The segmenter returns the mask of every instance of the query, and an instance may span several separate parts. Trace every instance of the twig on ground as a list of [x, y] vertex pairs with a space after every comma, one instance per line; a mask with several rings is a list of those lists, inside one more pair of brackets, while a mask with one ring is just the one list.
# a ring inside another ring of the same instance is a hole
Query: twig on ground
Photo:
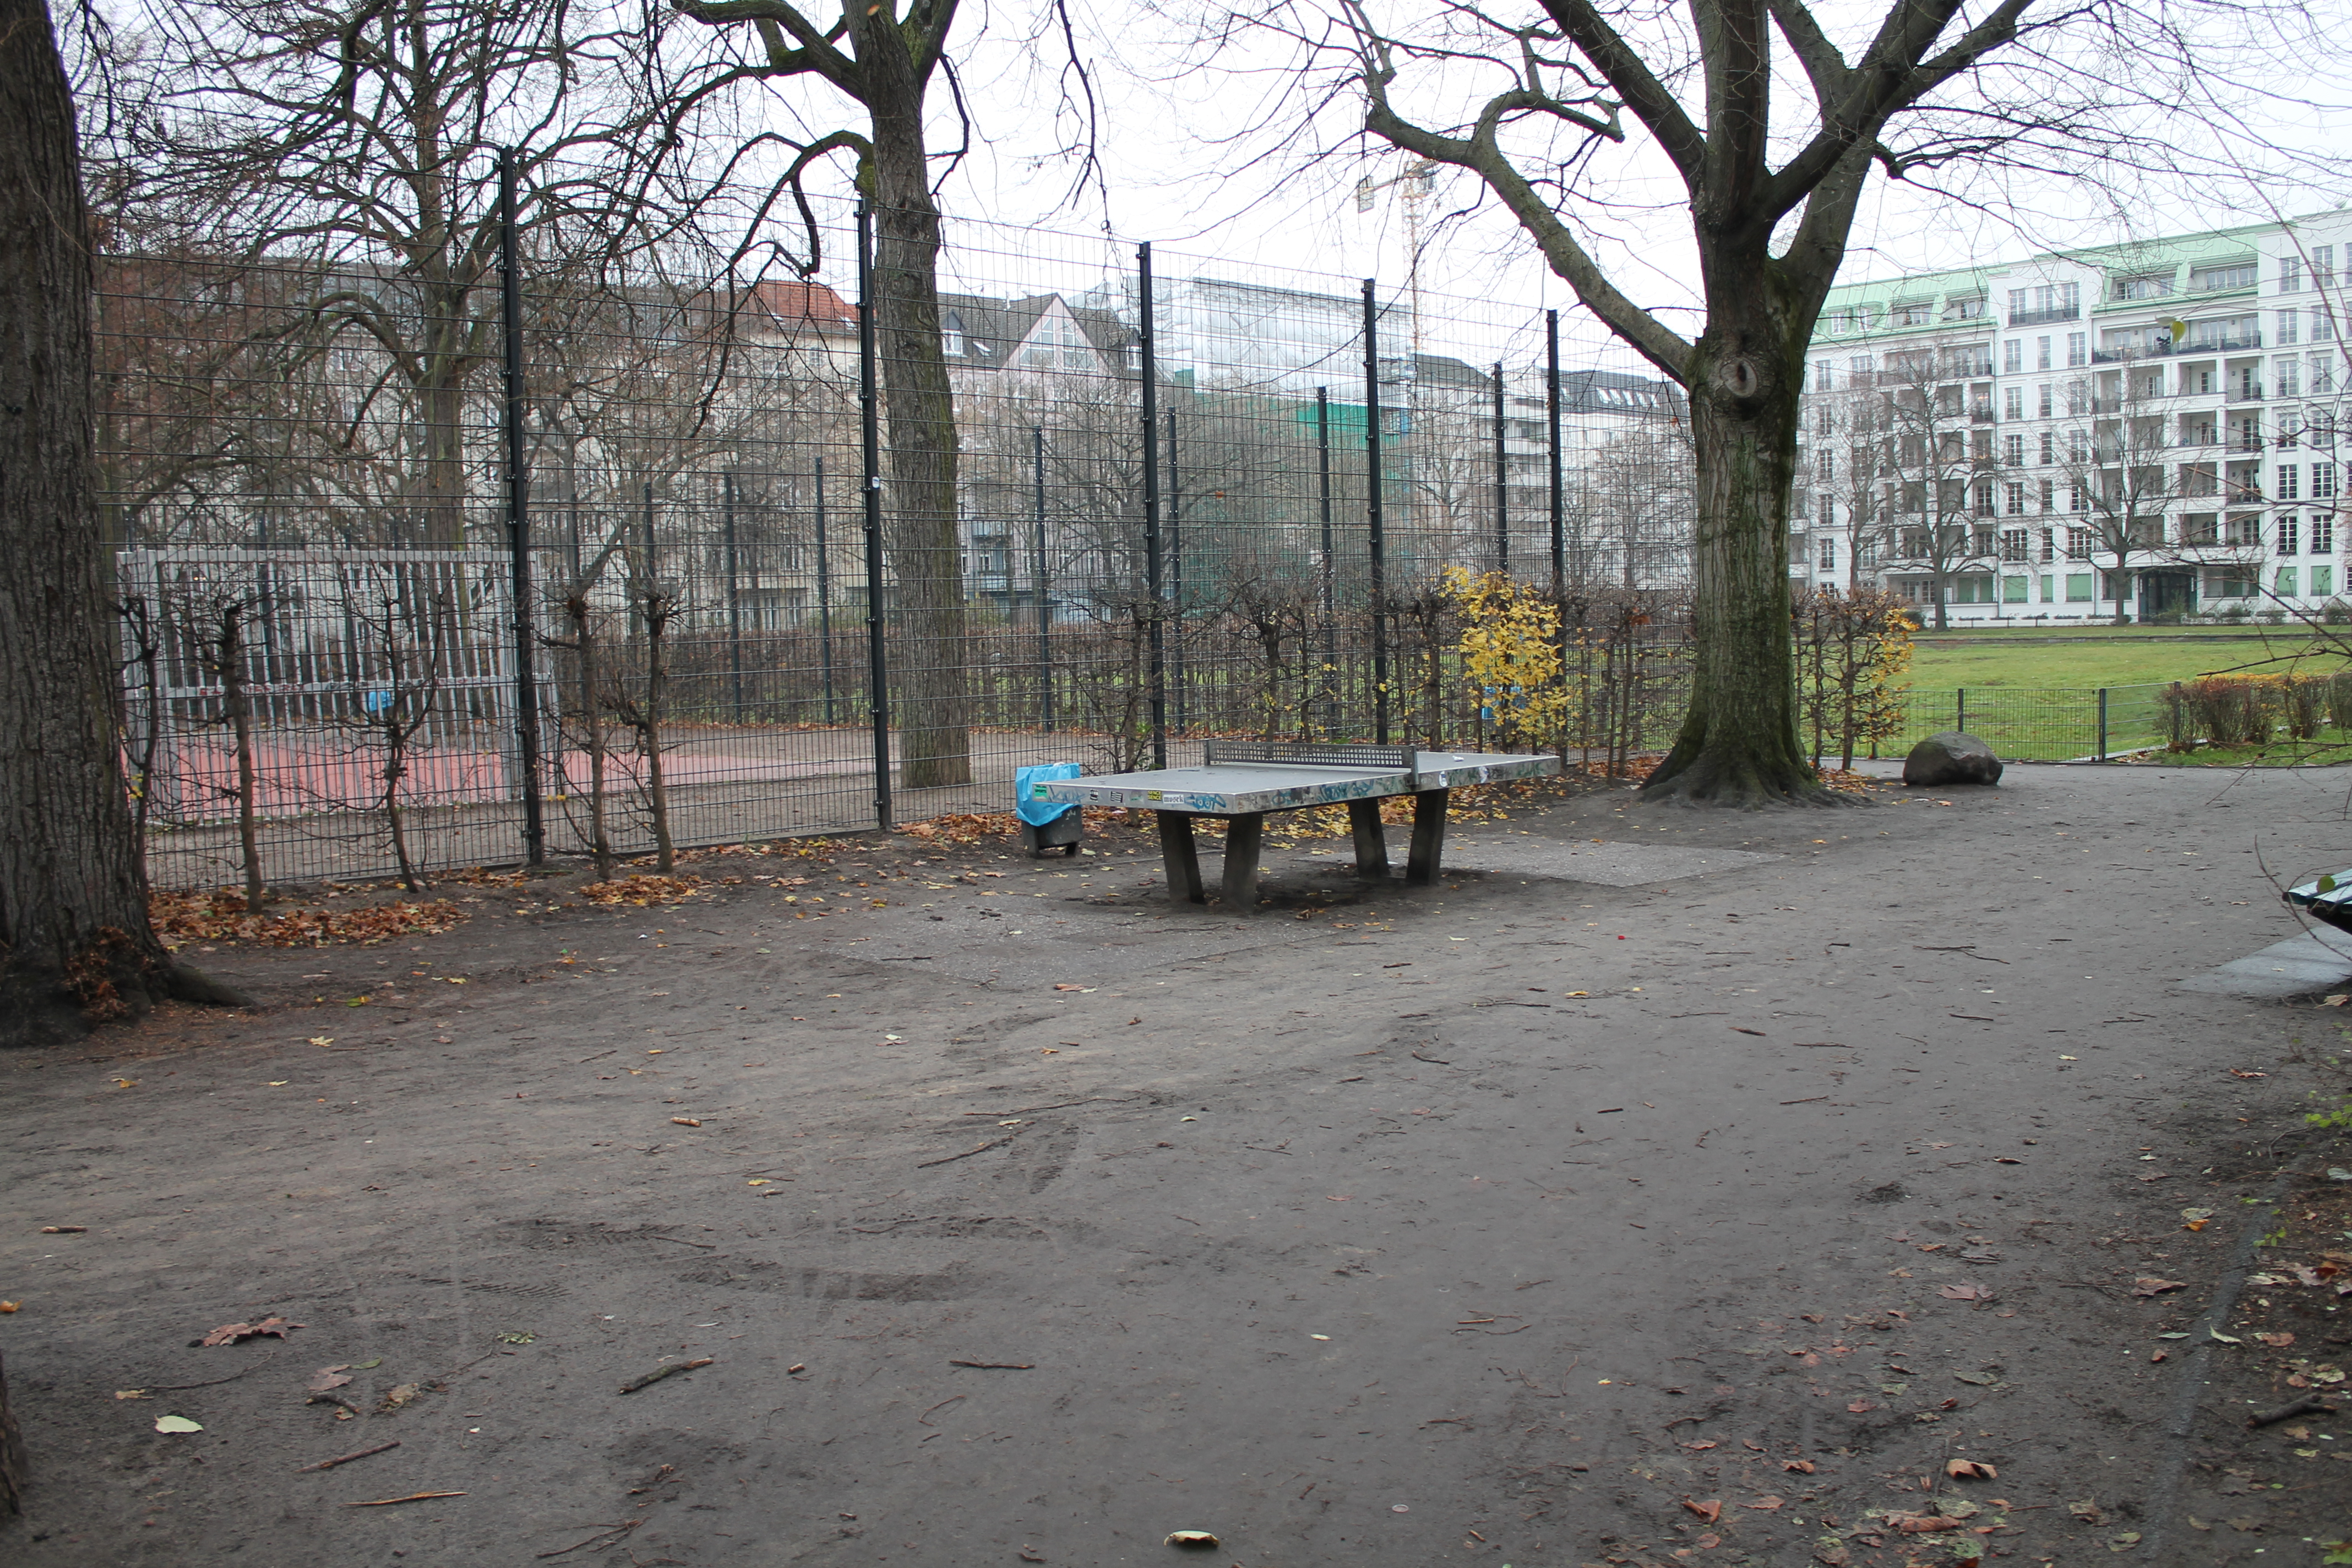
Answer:
[[2280, 1406], [2248, 1416], [2247, 1423], [2248, 1429], [2260, 1429], [2305, 1414], [2333, 1414], [2335, 1407], [2326, 1402], [2322, 1395], [2308, 1393]]
[[396, 1498], [348, 1502], [343, 1505], [349, 1507], [366, 1507], [387, 1506], [415, 1501], [467, 1496], [466, 1491], [421, 1491]]
[[239, 1379], [260, 1368], [275, 1359], [277, 1352], [273, 1351], [269, 1356], [258, 1361], [239, 1372], [222, 1378], [185, 1385], [154, 1385], [154, 1391], [159, 1392], [189, 1390], [217, 1385]]
[[621, 1394], [626, 1394], [642, 1389], [670, 1376], [712, 1364], [715, 1358], [704, 1357], [664, 1366], [621, 1385], [618, 1391]]
[[1013, 1142], [1010, 1135], [984, 1142], [962, 1152], [934, 1160], [919, 1163], [915, 1168], [922, 1169], [955, 1162]]
[[394, 1439], [367, 1448], [332, 1458], [314, 1464], [299, 1468], [297, 1473], [325, 1470], [358, 1459], [399, 1447], [401, 1444], [400, 1440]]

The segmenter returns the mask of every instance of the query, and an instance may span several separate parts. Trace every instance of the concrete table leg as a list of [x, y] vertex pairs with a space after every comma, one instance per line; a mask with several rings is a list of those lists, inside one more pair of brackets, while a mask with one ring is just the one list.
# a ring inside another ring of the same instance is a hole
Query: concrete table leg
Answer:
[[1205, 903], [1191, 815], [1162, 810], [1157, 816], [1166, 879], [1171, 901], [1199, 904]]
[[1262, 846], [1264, 815], [1255, 813], [1228, 817], [1222, 881], [1223, 902], [1228, 913], [1253, 914], [1256, 908], [1258, 874]]
[[1358, 878], [1364, 879], [1386, 880], [1390, 870], [1383, 826], [1381, 818], [1381, 803], [1376, 800], [1354, 800], [1348, 803]]
[[1450, 791], [1442, 788], [1414, 794], [1414, 819], [1406, 880], [1414, 885], [1433, 884], [1440, 876], [1444, 838]]

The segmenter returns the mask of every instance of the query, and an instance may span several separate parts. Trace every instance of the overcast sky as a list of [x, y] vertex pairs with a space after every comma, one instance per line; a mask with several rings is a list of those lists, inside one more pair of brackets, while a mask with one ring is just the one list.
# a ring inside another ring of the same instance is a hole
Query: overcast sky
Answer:
[[[1213, 49], [1197, 41], [1202, 19], [1220, 13], [1211, 0], [1108, 0], [1073, 12], [1099, 104], [1102, 184], [1071, 202], [1072, 162], [1055, 155], [1073, 124], [1055, 112], [1063, 50], [1053, 37], [1033, 49], [1022, 37], [1036, 22], [1036, 0], [997, 0], [965, 10], [962, 79], [978, 140], [942, 193], [952, 215], [1100, 235], [1107, 222], [1120, 237], [1239, 265], [1302, 268], [1344, 279], [1370, 274], [1400, 285], [1407, 272], [1407, 208], [1401, 185], [1381, 190], [1369, 214], [1357, 211], [1356, 182], [1400, 175], [1406, 158], [1361, 134], [1360, 100], [1341, 93], [1311, 129], [1297, 45], [1265, 31], [1233, 30]], [[2229, 163], [2255, 163], [2265, 141], [2323, 157], [2338, 154], [2352, 120], [2343, 110], [2346, 53], [2339, 16], [2320, 18], [2293, 53], [2313, 68], [2284, 84], [2305, 99], [2265, 98], [2260, 61], [2141, 92], [2169, 63], [2158, 55], [2116, 66], [2118, 121], [2155, 142], [2171, 142], [2197, 169], [2196, 177], [2137, 179], [2113, 193], [2060, 175], [1943, 175], [1967, 200], [1874, 176], [1855, 227], [1844, 279], [2021, 256], [2041, 247], [2107, 242], [2335, 207], [2352, 195], [2340, 173], [2305, 166], [2292, 181], [2230, 178]], [[1591, 165], [1613, 207], [1591, 209], [1600, 252], [1630, 293], [1687, 330], [1694, 322], [1696, 268], [1676, 186], [1628, 119], [1631, 144], [1603, 149]], [[1448, 173], [1424, 204], [1423, 288], [1515, 311], [1573, 304], [1523, 237], [1467, 176]], [[1458, 71], [1452, 79], [1420, 78], [1431, 112], [1471, 101], [1482, 80]], [[1820, 13], [1857, 40], [1875, 25], [1875, 7]], [[947, 93], [938, 93], [934, 147], [951, 146], [957, 134]], [[1801, 82], [1790, 80], [1775, 116], [1793, 121], [1803, 109]], [[1324, 8], [1305, 4], [1284, 14], [1310, 29]], [[2085, 45], [2089, 69], [2105, 68], [2096, 41]]]

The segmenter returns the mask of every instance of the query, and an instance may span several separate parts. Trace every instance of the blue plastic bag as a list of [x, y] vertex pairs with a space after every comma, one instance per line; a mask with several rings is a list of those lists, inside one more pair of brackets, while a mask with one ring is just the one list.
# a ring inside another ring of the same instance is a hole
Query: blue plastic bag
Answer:
[[1016, 772], [1016, 812], [1023, 821], [1034, 826], [1044, 826], [1079, 808], [1075, 803], [1055, 802], [1043, 798], [1043, 791], [1036, 786], [1045, 782], [1076, 779], [1081, 776], [1080, 763], [1073, 762], [1020, 767]]

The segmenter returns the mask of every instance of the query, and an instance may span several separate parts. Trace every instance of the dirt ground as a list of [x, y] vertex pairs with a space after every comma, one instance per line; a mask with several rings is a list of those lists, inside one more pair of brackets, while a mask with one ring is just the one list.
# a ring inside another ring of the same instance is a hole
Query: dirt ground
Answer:
[[[700, 894], [676, 906], [582, 907], [575, 877], [442, 889], [473, 917], [455, 931], [372, 946], [197, 954], [263, 999], [250, 1016], [178, 1011], [64, 1050], [0, 1058], [1, 1348], [36, 1468], [28, 1516], [0, 1528], [0, 1561], [45, 1564], [1125, 1564], [1181, 1558], [1169, 1531], [1213, 1531], [1216, 1564], [1504, 1564], [2314, 1563], [2352, 1528], [2352, 1410], [2245, 1430], [2245, 1413], [2340, 1387], [2352, 1309], [2326, 1252], [2352, 1260], [2352, 1139], [2303, 1120], [2351, 1096], [2342, 1009], [2179, 992], [2172, 984], [2295, 932], [2266, 878], [2352, 865], [2342, 773], [2017, 767], [2000, 788], [1819, 812], [1733, 816], [1637, 807], [1610, 790], [1455, 827], [1443, 886], [1354, 888], [1335, 841], [1270, 851], [1266, 912], [1168, 908], [1140, 833], [1110, 827], [1076, 861], [897, 836], [695, 862]], [[206, 1349], [208, 1331], [277, 1315], [301, 1327]]]

